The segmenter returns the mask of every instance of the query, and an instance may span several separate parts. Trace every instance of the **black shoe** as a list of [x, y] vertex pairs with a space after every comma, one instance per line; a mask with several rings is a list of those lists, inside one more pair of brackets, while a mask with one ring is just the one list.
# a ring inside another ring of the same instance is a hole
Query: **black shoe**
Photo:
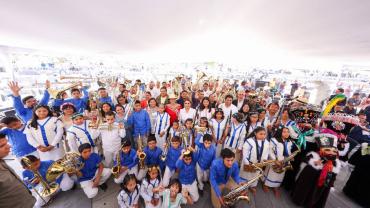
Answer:
[[106, 191], [108, 187], [106, 183], [104, 183], [100, 185], [99, 188], [100, 188], [105, 192]]
[[200, 189], [198, 189], [199, 195], [202, 196], [204, 195], [204, 191]]

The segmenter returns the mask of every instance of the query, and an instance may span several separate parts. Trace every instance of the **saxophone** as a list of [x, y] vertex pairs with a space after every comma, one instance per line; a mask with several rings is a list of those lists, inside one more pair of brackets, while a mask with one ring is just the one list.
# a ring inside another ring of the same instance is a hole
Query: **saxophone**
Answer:
[[223, 197], [224, 203], [229, 207], [233, 205], [239, 200], [246, 200], [248, 203], [250, 200], [248, 196], [243, 196], [242, 193], [246, 191], [252, 183], [253, 183], [261, 177], [263, 176], [263, 170], [259, 167], [252, 164], [252, 165], [255, 169], [259, 171], [259, 173], [255, 177], [250, 180], [245, 184], [239, 187], [232, 190], [227, 194], [224, 196]]
[[291, 154], [291, 155], [287, 157], [283, 160], [282, 161], [283, 166], [273, 165], [272, 167], [274, 172], [278, 173], [282, 173], [286, 171], [287, 170], [292, 170], [293, 168], [291, 164], [290, 165], [290, 161], [300, 152], [300, 149], [299, 149], [295, 151]]
[[170, 148], [170, 144], [169, 140], [171, 139], [167, 139], [166, 144], [167, 144], [163, 151], [162, 150], [162, 154], [160, 156], [160, 160], [164, 162], [166, 160], [169, 148]]
[[256, 170], [264, 168], [264, 167], [272, 164], [276, 162], [276, 160], [268, 160], [261, 162], [248, 165], [245, 164], [244, 167], [244, 171], [249, 172], [255, 172]]
[[113, 166], [111, 170], [112, 174], [113, 174], [114, 178], [118, 178], [120, 174], [121, 168], [121, 159], [120, 154], [121, 150], [117, 153], [116, 158], [116, 162], [117, 162], [116, 166]]
[[138, 151], [139, 165], [139, 169], [144, 169], [145, 167], [145, 162], [146, 154], [143, 150], [143, 146], [142, 141], [140, 134], [139, 133], [138, 144]]

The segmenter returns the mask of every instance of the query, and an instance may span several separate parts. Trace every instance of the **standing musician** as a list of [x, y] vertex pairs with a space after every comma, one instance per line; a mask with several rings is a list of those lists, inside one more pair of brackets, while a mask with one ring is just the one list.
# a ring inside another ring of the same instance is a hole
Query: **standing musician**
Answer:
[[242, 120], [244, 116], [240, 113], [235, 113], [234, 115], [233, 113], [231, 120], [231, 124], [229, 134], [224, 143], [224, 148], [228, 148], [233, 151], [236, 155], [236, 161], [239, 161], [241, 151], [244, 143], [245, 137], [245, 126]]

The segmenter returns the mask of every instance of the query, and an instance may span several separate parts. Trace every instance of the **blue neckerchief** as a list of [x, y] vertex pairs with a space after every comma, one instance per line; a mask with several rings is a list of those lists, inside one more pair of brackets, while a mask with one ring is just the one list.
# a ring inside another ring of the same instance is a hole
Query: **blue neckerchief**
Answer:
[[41, 134], [42, 134], [42, 138], [46, 147], [50, 146], [49, 145], [47, 138], [46, 131], [45, 132], [45, 127], [44, 127], [48, 122], [51, 118], [50, 116], [44, 123], [42, 126], [39, 122], [37, 122], [40, 128]]
[[264, 147], [264, 140], [262, 140], [261, 148], [258, 144], [257, 139], [255, 139], [256, 147], [257, 158], [258, 162], [261, 162], [261, 159]]

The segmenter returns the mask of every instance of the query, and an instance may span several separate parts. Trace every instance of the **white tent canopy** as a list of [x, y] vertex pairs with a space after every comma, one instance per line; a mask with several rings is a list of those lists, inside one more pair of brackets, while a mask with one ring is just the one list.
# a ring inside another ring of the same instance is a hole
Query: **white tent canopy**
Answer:
[[278, 0], [274, 1], [262, 0], [240, 0], [224, 1], [204, 0], [200, 1], [190, 0], [182, 1], [165, 0], [159, 1], [139, 0], [135, 1], [119, 0], [115, 1], [83, 0], [44, 1], [40, 0], [14, 0], [1, 2], [0, 13], [0, 45], [12, 46], [50, 51], [86, 54], [115, 54], [131, 60], [152, 61], [218, 61], [257, 64], [266, 64], [317, 65], [370, 64], [370, 1], [332, 0]]

